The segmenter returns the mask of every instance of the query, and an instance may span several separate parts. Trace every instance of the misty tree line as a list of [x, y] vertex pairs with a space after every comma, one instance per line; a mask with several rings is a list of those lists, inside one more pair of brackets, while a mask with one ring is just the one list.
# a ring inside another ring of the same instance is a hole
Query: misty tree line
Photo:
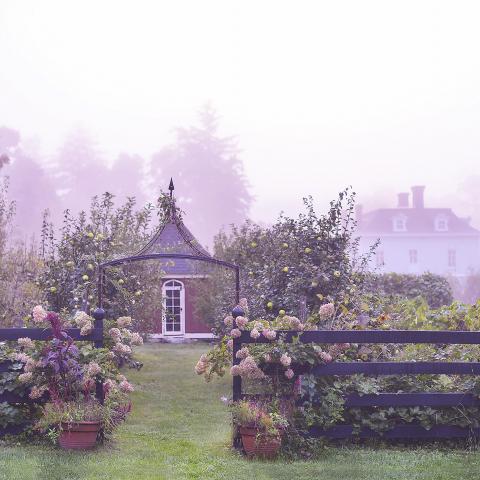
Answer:
[[108, 191], [113, 194], [119, 203], [123, 202], [129, 197], [135, 197], [139, 207], [155, 200], [161, 189], [166, 189], [169, 179], [173, 176], [179, 205], [186, 211], [188, 224], [202, 243], [209, 242], [222, 226], [234, 223], [241, 224], [247, 217], [252, 200], [235, 140], [231, 137], [221, 137], [218, 132], [218, 121], [215, 111], [207, 104], [200, 112], [198, 125], [176, 129], [176, 136], [172, 143], [161, 148], [148, 160], [136, 154], [122, 153], [109, 165], [88, 133], [80, 129], [74, 130], [66, 139], [56, 155], [47, 163], [29, 153], [22, 142], [21, 133], [10, 127], [0, 127], [0, 174], [8, 179], [8, 197], [15, 202], [15, 217], [16, 235], [27, 239], [34, 232], [37, 237], [41, 227], [43, 210], [48, 210], [54, 223], [60, 224], [65, 209], [77, 214], [80, 210], [88, 210], [92, 197]]

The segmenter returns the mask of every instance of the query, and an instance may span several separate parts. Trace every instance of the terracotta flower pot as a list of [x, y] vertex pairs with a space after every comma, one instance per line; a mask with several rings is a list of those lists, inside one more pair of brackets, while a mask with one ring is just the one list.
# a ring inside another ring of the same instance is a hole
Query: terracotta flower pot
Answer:
[[281, 445], [281, 438], [274, 436], [267, 436], [261, 432], [259, 436], [259, 429], [255, 427], [240, 427], [239, 429], [242, 440], [243, 447], [248, 457], [258, 457], [270, 459], [276, 457]]
[[59, 444], [64, 449], [83, 450], [95, 448], [97, 435], [100, 430], [102, 425], [101, 422], [79, 422], [77, 423], [62, 423], [62, 430], [59, 437]]

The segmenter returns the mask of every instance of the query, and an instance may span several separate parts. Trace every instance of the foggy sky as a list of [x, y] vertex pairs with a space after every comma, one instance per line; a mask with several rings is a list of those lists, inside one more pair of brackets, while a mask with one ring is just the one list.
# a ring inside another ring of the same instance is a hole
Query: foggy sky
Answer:
[[456, 196], [460, 184], [470, 175], [480, 175], [480, 61], [478, 53], [480, 39], [478, 2], [413, 2], [191, 1], [43, 1], [0, 0], [0, 123], [20, 130], [47, 163], [58, 150], [67, 132], [79, 124], [91, 132], [108, 159], [124, 152], [148, 157], [171, 140], [173, 127], [194, 123], [198, 107], [210, 99], [221, 115], [221, 133], [237, 135], [249, 181], [256, 199], [251, 212], [254, 220], [270, 221], [282, 209], [291, 213], [299, 209], [301, 195], [312, 194], [323, 203], [335, 196], [338, 190], [349, 184], [367, 201], [374, 196], [395, 202], [394, 194], [415, 184], [427, 184], [426, 203], [439, 206]]

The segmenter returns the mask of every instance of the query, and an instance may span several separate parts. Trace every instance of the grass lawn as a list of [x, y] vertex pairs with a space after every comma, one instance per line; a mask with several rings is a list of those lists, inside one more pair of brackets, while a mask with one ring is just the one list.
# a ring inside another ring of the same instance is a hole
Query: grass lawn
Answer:
[[172, 345], [154, 344], [143, 346], [139, 353], [145, 367], [139, 372], [131, 372], [130, 376], [137, 389], [134, 395], [134, 411], [128, 421], [118, 432], [114, 443], [90, 453], [66, 453], [54, 448], [21, 445], [13, 446], [0, 446], [0, 479], [13, 480], [148, 479], [305, 479], [326, 480], [429, 479], [442, 480], [477, 479], [480, 475], [480, 453], [444, 452], [422, 449], [415, 450], [354, 448], [330, 449], [317, 461], [276, 462], [249, 461], [229, 450], [230, 431], [228, 414], [220, 400], [221, 395], [230, 395], [230, 378], [207, 384], [193, 373], [193, 367], [199, 356], [206, 349], [206, 345]]

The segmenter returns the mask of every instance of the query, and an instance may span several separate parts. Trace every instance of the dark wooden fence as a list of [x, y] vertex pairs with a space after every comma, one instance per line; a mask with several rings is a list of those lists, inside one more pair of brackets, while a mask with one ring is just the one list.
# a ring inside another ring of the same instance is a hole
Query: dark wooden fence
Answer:
[[[65, 329], [67, 334], [76, 341], [93, 342], [95, 348], [102, 348], [104, 344], [103, 322], [105, 315], [103, 309], [98, 309], [92, 314], [95, 319], [94, 327], [89, 335], [80, 336], [80, 329], [76, 328]], [[46, 341], [52, 338], [52, 331], [48, 328], [7, 328], [5, 329], [0, 329], [0, 341], [16, 341], [20, 338], [28, 337], [34, 340]], [[36, 402], [27, 396], [23, 396], [10, 392], [0, 393], [0, 403], [5, 402], [12, 404], [19, 404], [30, 405]], [[4, 428], [0, 427], [0, 436], [7, 434], [17, 434], [24, 430], [25, 425], [10, 425]], [[0, 373], [11, 371], [12, 366], [12, 362], [0, 362]], [[101, 384], [97, 382], [96, 395], [99, 400], [103, 401], [103, 388]]]
[[[303, 343], [329, 344], [344, 343], [371, 344], [480, 344], [480, 332], [458, 331], [449, 331], [352, 330], [348, 331], [308, 331], [304, 332], [282, 331], [277, 332], [278, 336], [282, 335], [286, 342], [291, 343], [293, 338], [299, 335], [299, 341]], [[374, 375], [440, 374], [457, 375], [480, 375], [480, 362], [332, 362], [332, 363], [310, 367], [298, 364], [293, 367], [296, 373], [308, 373], [316, 376], [335, 375], [341, 376], [357, 374]], [[381, 436], [388, 439], [420, 439], [453, 438], [480, 436], [480, 429], [447, 425], [436, 425], [428, 430], [420, 425], [412, 424], [400, 424], [382, 434], [365, 427], [355, 434], [352, 425], [337, 425], [326, 430], [316, 427], [310, 428], [309, 435], [313, 437], [326, 437], [337, 439], [350, 437], [369, 438]], [[387, 393], [363, 395], [352, 394], [345, 397], [345, 407], [407, 407], [420, 406], [443, 407], [480, 407], [480, 400], [477, 396], [467, 393]], [[263, 337], [255, 340], [250, 337], [249, 332], [242, 332], [241, 336], [233, 340], [233, 364], [239, 364], [241, 360], [236, 358], [236, 354], [243, 344], [262, 343], [271, 343]], [[233, 401], [243, 398], [241, 377], [235, 376], [233, 380]]]

